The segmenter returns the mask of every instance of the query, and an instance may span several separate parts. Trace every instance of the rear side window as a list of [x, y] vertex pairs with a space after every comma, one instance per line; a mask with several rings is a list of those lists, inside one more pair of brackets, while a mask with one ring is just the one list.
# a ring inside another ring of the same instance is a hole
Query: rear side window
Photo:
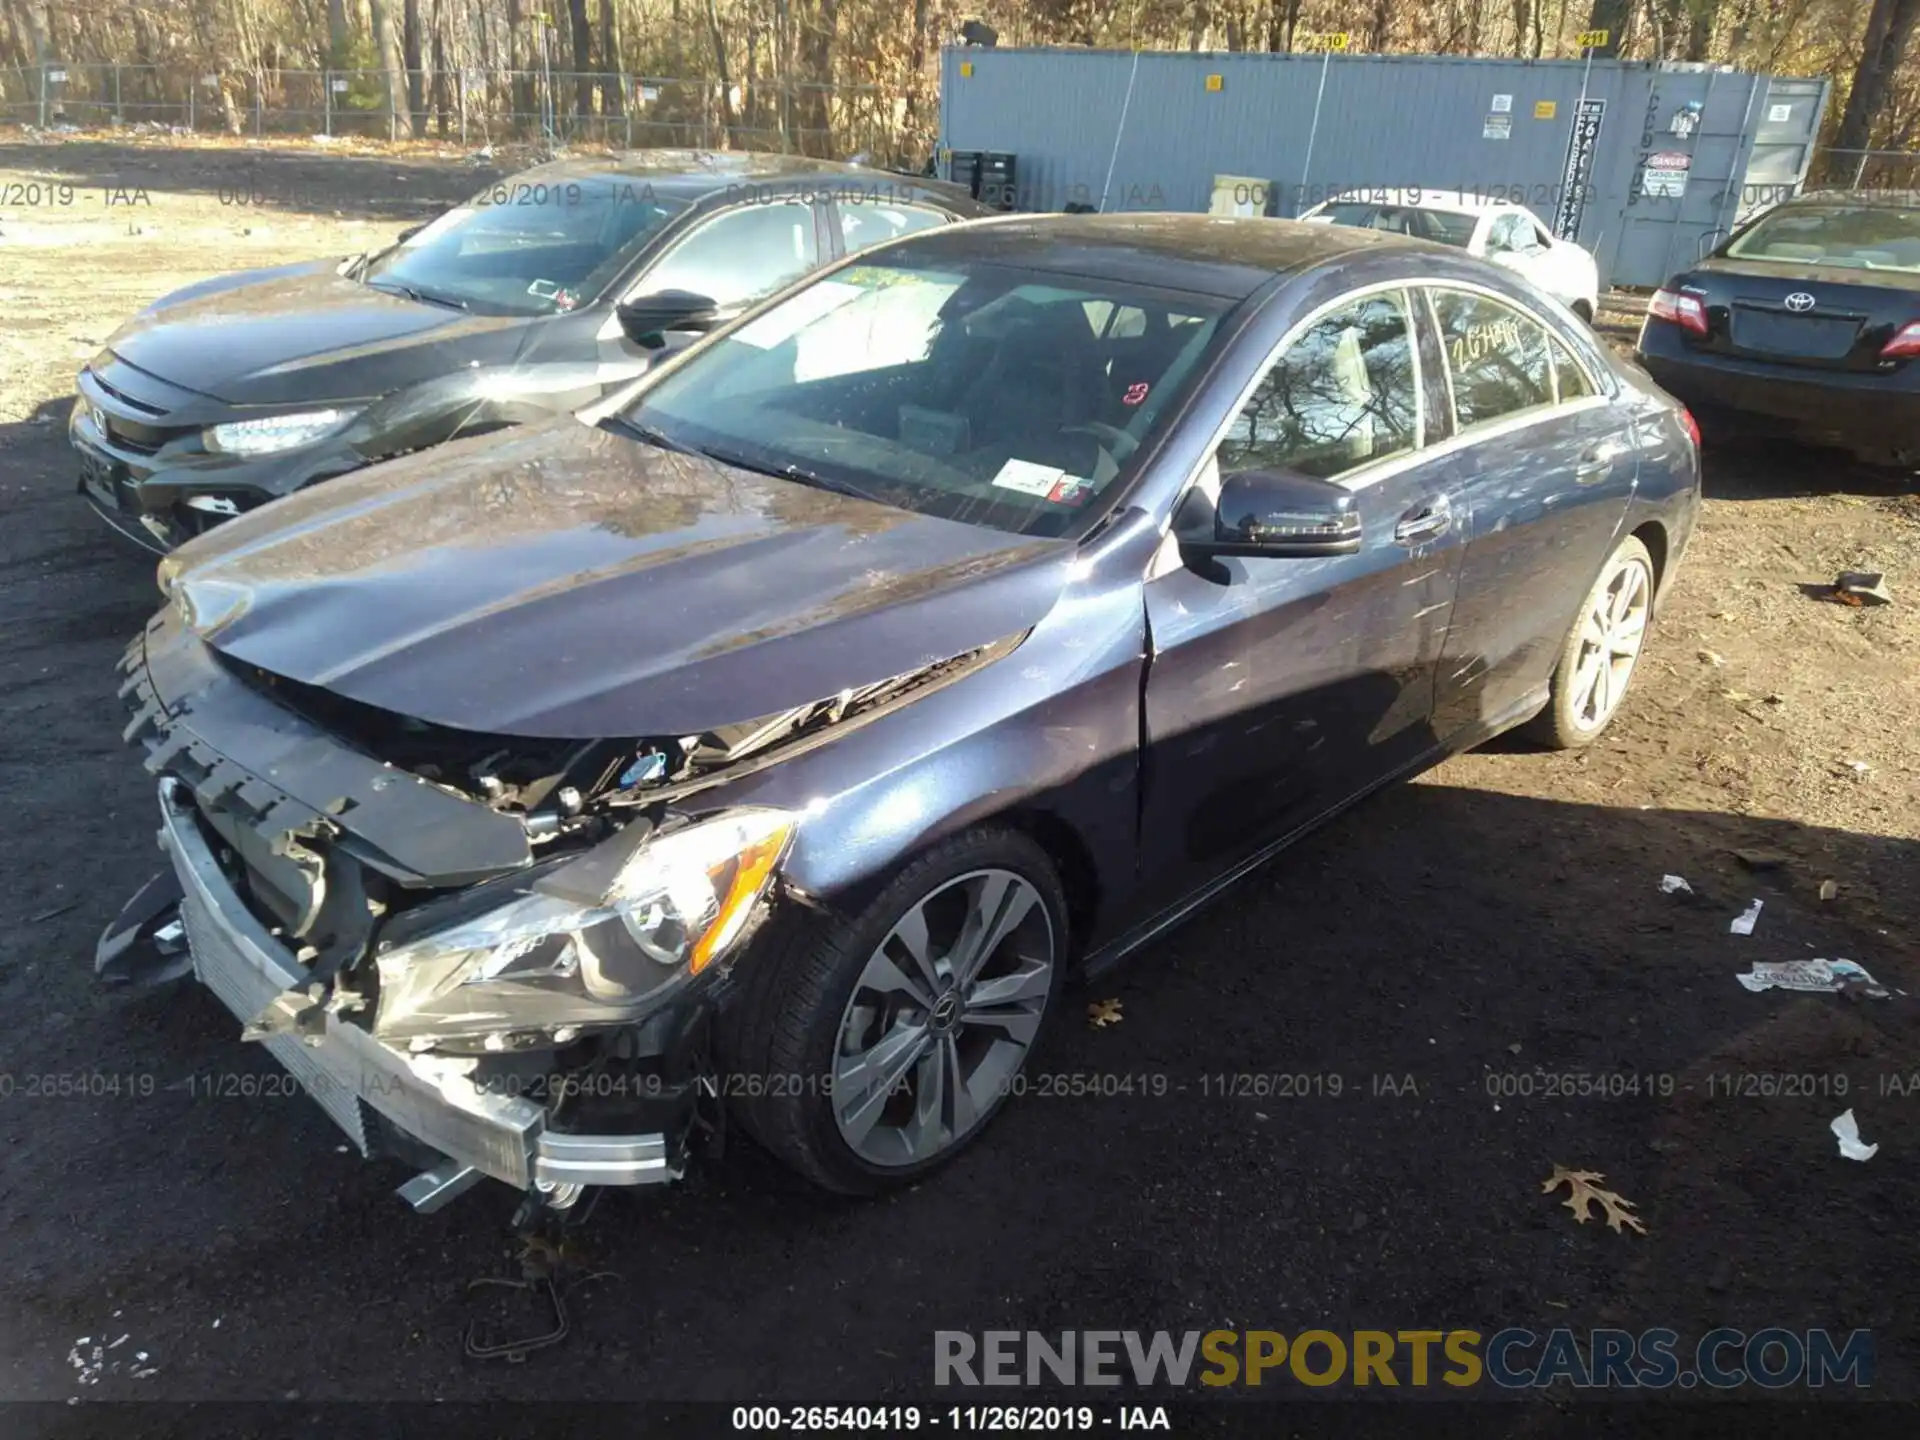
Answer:
[[1595, 393], [1594, 387], [1569, 350], [1558, 339], [1548, 336], [1552, 356], [1557, 400], [1562, 403], [1590, 396]]
[[1478, 224], [1478, 216], [1461, 212], [1429, 209], [1420, 212], [1425, 238], [1458, 248], [1468, 248]]
[[1554, 366], [1547, 331], [1523, 313], [1489, 297], [1463, 291], [1436, 289], [1432, 293], [1452, 388], [1457, 426], [1462, 430], [1555, 402]]
[[943, 223], [945, 218], [941, 213], [921, 206], [898, 204], [866, 203], [842, 198], [836, 202], [845, 251], [852, 253], [895, 238], [935, 227]]
[[1318, 320], [1296, 339], [1268, 372], [1218, 448], [1221, 473], [1276, 468], [1332, 479], [1359, 467], [1414, 449], [1419, 421], [1417, 369], [1406, 294], [1388, 292], [1353, 301]]

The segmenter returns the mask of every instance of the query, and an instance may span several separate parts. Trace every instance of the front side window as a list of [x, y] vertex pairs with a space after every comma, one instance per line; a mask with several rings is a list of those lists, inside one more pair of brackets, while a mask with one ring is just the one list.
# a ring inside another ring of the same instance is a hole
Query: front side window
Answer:
[[654, 196], [651, 186], [619, 176], [544, 181], [534, 172], [498, 185], [437, 218], [401, 244], [374, 258], [358, 278], [370, 286], [483, 313], [537, 315], [568, 311], [597, 298], [650, 240], [687, 208], [684, 203]]
[[1087, 529], [1131, 483], [1133, 455], [1162, 422], [1210, 351], [1228, 302], [1081, 277], [1023, 271], [979, 261], [921, 262], [910, 244], [823, 276], [735, 330], [694, 351], [637, 396], [625, 422], [727, 463], [865, 496], [901, 508], [1035, 536], [1075, 535]]
[[845, 251], [852, 253], [901, 236], [932, 228], [944, 223], [945, 218], [940, 212], [920, 206], [885, 203], [864, 203], [843, 198], [836, 203]]
[[1522, 253], [1530, 247], [1519, 216], [1503, 215], [1494, 220], [1490, 230], [1488, 248], [1490, 252], [1499, 253], [1503, 252]]
[[770, 294], [819, 264], [812, 206], [801, 202], [782, 201], [774, 203], [751, 203], [726, 212], [696, 230], [647, 273], [640, 283], [639, 294], [677, 290], [708, 297], [721, 309], [737, 306]]
[[1452, 387], [1457, 428], [1464, 429], [1554, 402], [1555, 389], [1547, 331], [1520, 311], [1484, 295], [1451, 289], [1435, 289], [1433, 297]]
[[1222, 474], [1258, 469], [1282, 469], [1332, 479], [1367, 464], [1413, 450], [1419, 427], [1419, 389], [1409, 305], [1405, 293], [1394, 290], [1354, 301], [1312, 323], [1274, 363], [1230, 428], [1217, 453]]

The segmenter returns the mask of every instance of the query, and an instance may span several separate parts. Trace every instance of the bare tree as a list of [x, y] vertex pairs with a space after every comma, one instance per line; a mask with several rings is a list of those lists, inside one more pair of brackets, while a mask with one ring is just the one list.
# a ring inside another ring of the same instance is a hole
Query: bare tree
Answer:
[[395, 138], [412, 138], [411, 114], [405, 105], [406, 81], [400, 45], [392, 10], [392, 0], [368, 0], [370, 18], [379, 65], [384, 79], [384, 109], [389, 118], [390, 132]]
[[1871, 149], [1873, 122], [1885, 105], [1892, 80], [1905, 55], [1916, 21], [1920, 19], [1920, 0], [1873, 0], [1867, 23], [1862, 52], [1849, 89], [1846, 106], [1835, 139], [1835, 148], [1846, 150]]

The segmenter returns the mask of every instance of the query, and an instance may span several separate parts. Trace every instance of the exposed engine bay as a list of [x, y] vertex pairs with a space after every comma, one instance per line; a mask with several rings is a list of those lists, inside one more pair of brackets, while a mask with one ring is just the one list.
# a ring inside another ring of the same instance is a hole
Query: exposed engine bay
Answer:
[[[189, 939], [192, 970], [294, 1074], [338, 1051], [358, 1080], [323, 1075], [336, 1103], [322, 1102], [365, 1154], [408, 1155], [437, 1173], [503, 1178], [559, 1209], [590, 1183], [631, 1184], [672, 1177], [694, 1137], [720, 1127], [709, 1030], [729, 983], [728, 951], [759, 925], [796, 817], [747, 807], [693, 820], [674, 803], [841, 734], [1007, 653], [1019, 637], [750, 722], [683, 736], [565, 742], [475, 734], [394, 714], [223, 656], [167, 611], [122, 659], [132, 739], [162, 784], [163, 840], [177, 872], [146, 887], [102, 940], [95, 967], [109, 981], [179, 977]], [[517, 1139], [471, 1147], [474, 1109], [492, 1123], [506, 1116]], [[382, 1067], [396, 1072], [401, 1098], [355, 1086]], [[427, 1209], [451, 1195], [438, 1181], [423, 1186]]]
[[395, 714], [253, 666], [221, 659], [243, 680], [366, 753], [501, 812], [520, 816], [536, 846], [589, 827], [597, 809], [619, 823], [619, 811], [670, 803], [733, 777], [750, 759], [767, 764], [799, 745], [824, 739], [837, 727], [873, 716], [903, 700], [955, 679], [1012, 648], [1018, 640], [975, 649], [883, 681], [753, 720], [685, 736], [579, 742], [482, 735]]

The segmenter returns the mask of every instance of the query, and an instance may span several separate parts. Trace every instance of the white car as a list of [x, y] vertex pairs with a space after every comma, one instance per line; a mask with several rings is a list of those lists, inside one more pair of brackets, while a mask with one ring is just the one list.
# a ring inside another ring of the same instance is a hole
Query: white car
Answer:
[[1518, 273], [1591, 323], [1597, 309], [1597, 267], [1591, 254], [1577, 243], [1552, 237], [1532, 212], [1519, 204], [1483, 199], [1458, 191], [1439, 191], [1416, 188], [1351, 190], [1309, 209], [1298, 217], [1301, 221], [1340, 224], [1406, 234], [1454, 246]]

